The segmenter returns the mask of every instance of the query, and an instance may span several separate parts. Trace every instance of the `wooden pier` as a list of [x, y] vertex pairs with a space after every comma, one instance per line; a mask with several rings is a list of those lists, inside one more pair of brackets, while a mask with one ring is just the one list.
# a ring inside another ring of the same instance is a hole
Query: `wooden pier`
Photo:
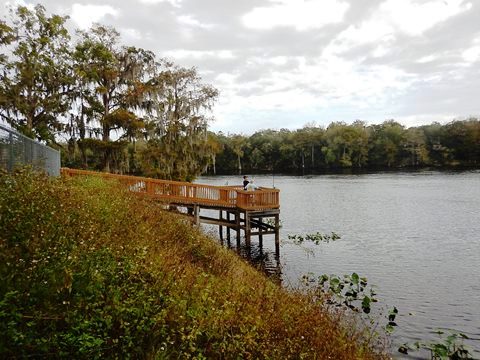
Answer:
[[[61, 174], [68, 176], [99, 176], [109, 179], [115, 179], [136, 194], [156, 199], [172, 206], [186, 208], [185, 215], [190, 217], [196, 225], [205, 224], [218, 225], [220, 239], [223, 240], [225, 232], [228, 241], [231, 237], [231, 230], [236, 233], [237, 244], [240, 244], [241, 234], [243, 230], [246, 245], [250, 247], [252, 236], [258, 236], [260, 246], [263, 246], [263, 236], [271, 234], [275, 236], [275, 245], [276, 253], [279, 254], [279, 216], [280, 212], [279, 195], [279, 190], [271, 188], [260, 188], [254, 191], [246, 191], [240, 186], [217, 186], [122, 175], [65, 168], [61, 168]], [[210, 216], [204, 216], [207, 211]], [[212, 216], [212, 214], [218, 214], [218, 217]]]

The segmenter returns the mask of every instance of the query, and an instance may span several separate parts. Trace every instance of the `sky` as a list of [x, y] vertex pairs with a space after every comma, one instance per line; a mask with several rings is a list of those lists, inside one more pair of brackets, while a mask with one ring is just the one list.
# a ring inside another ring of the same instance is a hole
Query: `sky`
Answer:
[[[69, 28], [87, 29], [95, 22], [115, 27], [122, 35], [123, 43], [153, 51], [160, 57], [168, 58], [181, 66], [196, 67], [203, 81], [217, 88], [221, 93], [212, 113], [214, 120], [210, 126], [213, 131], [248, 134], [265, 129], [297, 129], [306, 125], [327, 127], [333, 121], [342, 121], [348, 124], [360, 119], [369, 124], [378, 124], [388, 119], [393, 119], [408, 127], [480, 116], [480, 0], [96, 0], [44, 0], [40, 2], [51, 13], [70, 16]], [[17, 0], [0, 0], [0, 14], [4, 17], [8, 7], [16, 4], [33, 5], [39, 1]]]

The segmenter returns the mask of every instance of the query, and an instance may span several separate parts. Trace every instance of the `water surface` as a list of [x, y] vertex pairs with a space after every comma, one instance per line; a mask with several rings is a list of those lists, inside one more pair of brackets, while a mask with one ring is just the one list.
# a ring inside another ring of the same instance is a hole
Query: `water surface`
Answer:
[[[471, 338], [466, 344], [475, 349], [475, 358], [480, 358], [480, 171], [457, 173], [427, 172], [405, 173], [384, 173], [357, 175], [329, 175], [304, 177], [284, 176], [255, 176], [256, 185], [269, 187], [273, 185], [281, 190], [281, 239], [286, 240], [289, 234], [324, 233], [336, 232], [342, 240], [325, 244], [307, 246], [315, 255], [287, 242], [282, 245], [279, 262], [275, 261], [273, 237], [265, 236], [262, 252], [256, 246], [251, 250], [258, 261], [274, 272], [280, 269], [282, 282], [286, 286], [297, 286], [301, 276], [308, 273], [319, 275], [324, 273], [341, 275], [356, 272], [368, 278], [368, 283], [376, 285], [381, 307], [397, 307], [400, 313], [397, 319], [398, 327], [392, 339], [396, 345], [406, 342], [438, 340], [438, 336], [433, 333], [436, 329], [450, 329], [462, 332]], [[241, 183], [241, 176], [223, 176], [219, 177], [202, 177], [198, 182], [221, 185]]]

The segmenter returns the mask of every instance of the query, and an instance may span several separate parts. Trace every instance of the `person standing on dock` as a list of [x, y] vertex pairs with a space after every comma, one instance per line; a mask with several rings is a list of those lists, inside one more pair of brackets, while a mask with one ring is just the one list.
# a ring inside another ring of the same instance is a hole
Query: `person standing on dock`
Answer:
[[253, 179], [247, 184], [246, 189], [246, 190], [251, 191], [253, 191], [259, 188], [259, 187], [255, 185]]
[[243, 189], [246, 190], [247, 190], [247, 187], [249, 183], [248, 176], [244, 175], [243, 178]]

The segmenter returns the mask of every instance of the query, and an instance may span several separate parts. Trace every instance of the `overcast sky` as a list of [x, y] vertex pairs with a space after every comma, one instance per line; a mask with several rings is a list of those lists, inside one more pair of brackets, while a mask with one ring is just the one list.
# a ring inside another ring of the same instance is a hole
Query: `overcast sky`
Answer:
[[[183, 66], [195, 66], [204, 80], [219, 89], [220, 97], [213, 113], [215, 120], [210, 127], [216, 131], [250, 134], [261, 129], [299, 128], [310, 122], [324, 127], [333, 121], [354, 122], [357, 118], [372, 124], [392, 118], [409, 127], [436, 122], [445, 123], [454, 119], [480, 115], [480, 0], [129, 0], [43, 0], [43, 4], [49, 12], [70, 16], [70, 27], [86, 29], [94, 22], [113, 26], [121, 32], [123, 43], [150, 50]], [[7, 4], [35, 4], [39, 1], [0, 1], [3, 16]]]

